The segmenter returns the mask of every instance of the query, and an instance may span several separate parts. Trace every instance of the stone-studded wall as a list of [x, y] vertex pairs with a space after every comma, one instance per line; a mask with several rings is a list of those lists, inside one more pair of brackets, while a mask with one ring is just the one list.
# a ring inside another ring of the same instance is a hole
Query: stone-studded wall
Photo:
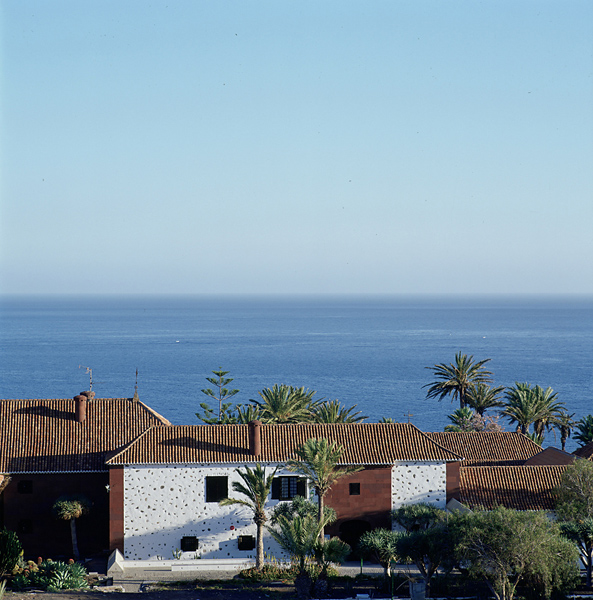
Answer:
[[392, 493], [392, 510], [396, 509], [405, 504], [424, 502], [434, 504], [442, 508], [446, 508], [446, 463], [434, 463], [402, 462], [392, 467], [391, 489]]
[[[196, 536], [199, 540], [198, 555], [202, 558], [255, 558], [255, 550], [245, 551], [238, 549], [238, 536], [243, 535], [257, 535], [251, 511], [243, 507], [236, 506], [222, 507], [217, 503], [205, 503], [205, 476], [228, 476], [229, 496], [241, 498], [240, 494], [232, 493], [232, 481], [240, 481], [235, 469], [244, 465], [232, 465], [217, 467], [202, 465], [190, 465], [129, 466], [125, 468], [124, 481], [124, 555], [126, 559], [152, 559], [160, 557], [169, 561], [181, 546], [181, 538], [185, 536]], [[264, 551], [279, 558], [283, 556], [275, 541], [266, 532], [264, 540]], [[184, 552], [180, 558], [189, 559], [196, 557], [196, 552]], [[273, 500], [267, 503], [271, 509], [279, 501]]]

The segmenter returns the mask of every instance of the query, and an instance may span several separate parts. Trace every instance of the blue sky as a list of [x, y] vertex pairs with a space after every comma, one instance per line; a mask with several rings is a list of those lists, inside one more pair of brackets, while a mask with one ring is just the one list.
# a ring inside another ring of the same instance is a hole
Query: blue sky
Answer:
[[5, 0], [1, 3], [2, 117], [1, 124], [0, 291], [10, 293], [593, 293], [593, 3], [589, 0], [435, 1], [427, 0], [221, 1]]

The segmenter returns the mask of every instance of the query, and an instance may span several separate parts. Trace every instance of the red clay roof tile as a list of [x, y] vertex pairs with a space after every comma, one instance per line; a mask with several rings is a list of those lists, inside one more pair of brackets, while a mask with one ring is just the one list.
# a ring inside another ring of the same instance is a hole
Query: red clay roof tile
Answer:
[[499, 505], [519, 510], [555, 510], [555, 489], [559, 486], [561, 477], [567, 466], [493, 466], [465, 467], [460, 468], [460, 502], [471, 508], [476, 507], [483, 507], [489, 509]]
[[119, 397], [119, 399], [94, 399], [88, 402], [85, 421], [80, 423], [75, 420], [75, 401], [71, 399], [37, 400], [0, 400], [0, 473], [38, 472], [106, 471], [105, 459], [108, 452], [121, 448], [151, 426], [157, 428], [171, 425], [168, 421], [141, 402]]
[[260, 462], [283, 462], [293, 457], [295, 449], [309, 438], [335, 440], [345, 448], [341, 464], [392, 464], [399, 461], [460, 461], [459, 456], [437, 444], [413, 425], [392, 423], [355, 423], [343, 424], [261, 425], [261, 456], [254, 456], [249, 453], [248, 425], [218, 425], [174, 426], [170, 428], [152, 428], [110, 459], [108, 464], [211, 463]]
[[520, 465], [530, 458], [541, 452], [542, 448], [525, 435], [517, 432], [435, 432], [427, 434], [432, 440], [453, 452], [464, 457], [463, 466], [510, 465]]

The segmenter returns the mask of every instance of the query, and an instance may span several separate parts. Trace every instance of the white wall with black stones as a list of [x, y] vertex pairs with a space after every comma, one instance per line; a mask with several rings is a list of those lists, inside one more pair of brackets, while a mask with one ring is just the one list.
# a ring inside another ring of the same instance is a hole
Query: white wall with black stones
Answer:
[[[256, 549], [244, 551], [238, 549], [238, 536], [246, 535], [256, 536], [256, 526], [253, 521], [253, 513], [248, 508], [235, 505], [222, 507], [216, 502], [205, 503], [205, 476], [228, 476], [229, 497], [242, 498], [232, 490], [232, 481], [242, 481], [236, 472], [236, 468], [245, 466], [237, 464], [214, 467], [206, 464], [169, 464], [171, 465], [131, 466], [124, 468], [124, 558], [134, 560], [159, 559], [170, 560], [177, 556], [185, 560], [196, 558], [255, 558]], [[287, 558], [266, 530], [264, 536], [264, 552], [279, 559]], [[198, 551], [178, 554], [183, 536], [196, 536], [199, 541]], [[280, 501], [268, 500], [268, 513]], [[287, 471], [279, 471], [276, 475], [295, 475]], [[268, 468], [266, 473], [271, 474], [272, 469]]]
[[392, 497], [392, 511], [406, 504], [423, 502], [433, 504], [441, 508], [446, 508], [446, 462], [400, 462], [392, 467], [391, 485]]

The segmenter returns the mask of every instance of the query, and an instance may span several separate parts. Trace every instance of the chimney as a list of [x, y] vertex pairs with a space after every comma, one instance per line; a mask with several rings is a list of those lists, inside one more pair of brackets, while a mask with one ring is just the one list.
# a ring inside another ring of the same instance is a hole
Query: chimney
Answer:
[[95, 392], [91, 391], [83, 391], [79, 394], [83, 396], [84, 396], [90, 401], [94, 399], [95, 397]]
[[85, 421], [86, 417], [87, 400], [87, 396], [82, 394], [74, 397], [75, 405], [75, 422], [81, 423]]
[[261, 456], [261, 427], [262, 423], [258, 420], [255, 420], [248, 423], [249, 439], [249, 446], [250, 454], [254, 456]]

